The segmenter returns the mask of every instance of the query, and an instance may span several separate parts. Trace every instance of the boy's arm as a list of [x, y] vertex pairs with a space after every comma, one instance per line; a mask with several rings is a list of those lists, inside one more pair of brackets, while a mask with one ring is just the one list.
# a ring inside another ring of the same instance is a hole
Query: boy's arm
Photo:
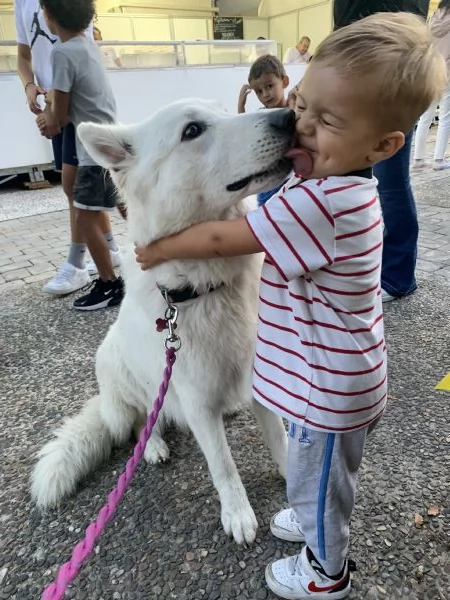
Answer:
[[53, 117], [60, 128], [64, 127], [66, 125], [70, 122], [69, 114], [70, 104], [70, 93], [54, 89], [53, 94], [52, 101], [50, 105], [50, 109]]
[[178, 234], [158, 240], [146, 246], [139, 246], [135, 249], [136, 259], [144, 270], [154, 267], [166, 261], [174, 259], [201, 259], [238, 256], [262, 252], [263, 248], [253, 234], [245, 217], [230, 221], [212, 221], [199, 224], [185, 230]]
[[247, 97], [252, 90], [248, 84], [244, 84], [241, 89], [240, 92], [238, 99], [238, 113], [243, 114], [241, 113], [245, 113], [246, 103]]

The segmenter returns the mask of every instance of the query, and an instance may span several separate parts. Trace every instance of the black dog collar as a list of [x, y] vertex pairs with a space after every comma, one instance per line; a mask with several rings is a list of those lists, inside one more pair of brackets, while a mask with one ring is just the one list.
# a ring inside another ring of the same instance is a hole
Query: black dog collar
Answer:
[[207, 293], [212, 292], [218, 289], [224, 285], [222, 284], [215, 287], [208, 287], [203, 291], [194, 289], [194, 287], [190, 285], [186, 286], [182, 288], [174, 289], [168, 289], [158, 285], [158, 287], [163, 297], [173, 304], [179, 304], [191, 300], [195, 299]]

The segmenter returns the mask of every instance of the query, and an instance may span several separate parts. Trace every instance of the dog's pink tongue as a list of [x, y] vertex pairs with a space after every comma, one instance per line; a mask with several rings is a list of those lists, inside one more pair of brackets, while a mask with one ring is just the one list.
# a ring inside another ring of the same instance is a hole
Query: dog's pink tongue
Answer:
[[295, 172], [305, 177], [306, 177], [312, 172], [313, 168], [313, 161], [311, 156], [306, 150], [299, 148], [291, 148], [283, 155], [292, 160], [293, 164], [293, 168]]

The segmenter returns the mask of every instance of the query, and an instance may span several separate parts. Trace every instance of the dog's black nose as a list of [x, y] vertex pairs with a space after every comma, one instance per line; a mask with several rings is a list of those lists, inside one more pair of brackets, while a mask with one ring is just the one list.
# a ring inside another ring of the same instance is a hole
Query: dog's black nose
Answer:
[[293, 110], [287, 109], [280, 109], [278, 110], [270, 111], [269, 122], [270, 126], [281, 131], [293, 131], [295, 127], [295, 114]]

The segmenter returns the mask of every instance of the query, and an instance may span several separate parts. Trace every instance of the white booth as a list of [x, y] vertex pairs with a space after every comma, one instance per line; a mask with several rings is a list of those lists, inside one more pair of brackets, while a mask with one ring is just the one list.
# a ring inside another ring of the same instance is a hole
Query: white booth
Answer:
[[[118, 108], [118, 120], [124, 123], [137, 122], [146, 118], [159, 108], [173, 101], [189, 97], [199, 97], [218, 100], [229, 112], [236, 112], [239, 92], [242, 85], [247, 82], [250, 63], [255, 52], [277, 54], [276, 42], [208, 41], [197, 42], [134, 42], [124, 43], [102, 42], [102, 50]], [[53, 158], [50, 141], [41, 137], [33, 121], [35, 117], [28, 110], [22, 85], [15, 69], [16, 44], [0, 42], [0, 56], [4, 59], [0, 64], [0, 183], [8, 175], [40, 169], [51, 168]], [[305, 67], [300, 65], [286, 65], [292, 87], [302, 78]], [[257, 110], [260, 104], [252, 93], [248, 100], [248, 110]]]

